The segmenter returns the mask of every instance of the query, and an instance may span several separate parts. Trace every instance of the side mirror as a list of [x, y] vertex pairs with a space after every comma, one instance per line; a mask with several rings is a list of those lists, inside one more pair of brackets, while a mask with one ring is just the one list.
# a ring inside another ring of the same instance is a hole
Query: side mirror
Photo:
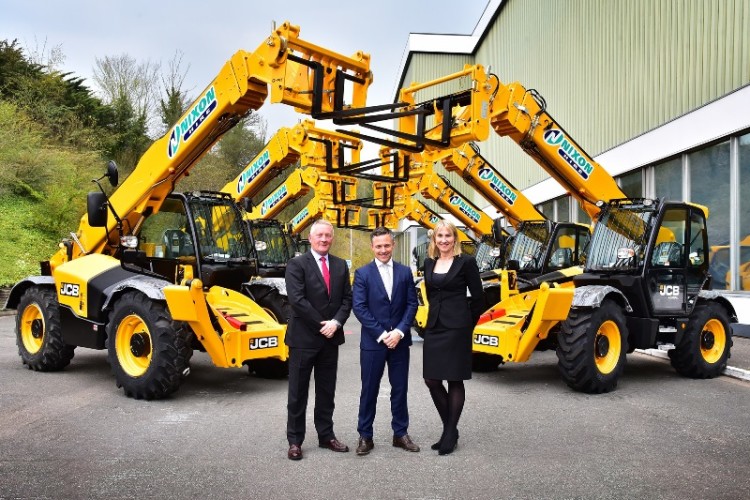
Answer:
[[112, 187], [116, 187], [119, 181], [118, 170], [116, 163], [112, 160], [110, 160], [107, 165], [107, 169], [105, 175], [108, 179]]
[[107, 212], [108, 214], [107, 198], [105, 194], [101, 192], [90, 192], [87, 196], [87, 212], [88, 222], [91, 227], [107, 227]]

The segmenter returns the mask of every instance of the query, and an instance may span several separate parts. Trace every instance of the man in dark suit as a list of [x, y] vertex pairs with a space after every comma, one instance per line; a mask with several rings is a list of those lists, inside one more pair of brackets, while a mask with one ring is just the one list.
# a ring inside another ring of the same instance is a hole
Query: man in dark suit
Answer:
[[390, 230], [381, 227], [374, 230], [371, 236], [371, 244], [375, 259], [355, 272], [353, 292], [353, 312], [361, 324], [360, 360], [362, 384], [359, 409], [358, 430], [360, 437], [356, 451], [357, 455], [367, 455], [373, 448], [373, 424], [380, 383], [387, 363], [391, 387], [391, 405], [393, 437], [392, 446], [418, 453], [419, 448], [408, 435], [409, 420], [407, 402], [410, 347], [412, 343], [410, 332], [418, 304], [415, 286], [410, 268], [393, 261], [394, 237]]
[[339, 452], [346, 452], [350, 449], [336, 438], [333, 428], [333, 417], [338, 357], [338, 346], [344, 343], [343, 325], [351, 313], [352, 297], [348, 267], [345, 261], [330, 254], [329, 250], [333, 240], [333, 226], [327, 221], [320, 219], [313, 223], [309, 236], [311, 251], [288, 261], [285, 278], [288, 298], [292, 309], [292, 315], [288, 323], [285, 342], [289, 347], [289, 375], [287, 435], [289, 444], [288, 459], [299, 460], [303, 457], [301, 446], [305, 437], [306, 412], [311, 374], [315, 370], [315, 396], [314, 421], [320, 447]]

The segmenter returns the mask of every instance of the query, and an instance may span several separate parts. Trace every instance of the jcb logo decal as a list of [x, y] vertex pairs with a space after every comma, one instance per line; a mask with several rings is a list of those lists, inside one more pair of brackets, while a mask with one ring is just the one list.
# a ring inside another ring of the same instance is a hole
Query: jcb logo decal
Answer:
[[60, 295], [66, 296], [77, 297], [79, 296], [79, 285], [77, 284], [66, 283], [62, 283], [59, 291]]
[[252, 339], [251, 338], [249, 346], [250, 350], [254, 350], [270, 348], [274, 348], [278, 346], [278, 338], [274, 336], [271, 337], [263, 337]]
[[679, 296], [681, 292], [680, 291], [680, 287], [677, 285], [659, 285], [659, 295], [664, 296]]
[[499, 343], [498, 337], [488, 335], [478, 334], [474, 334], [474, 343], [476, 344], [489, 346], [494, 347], [498, 347]]

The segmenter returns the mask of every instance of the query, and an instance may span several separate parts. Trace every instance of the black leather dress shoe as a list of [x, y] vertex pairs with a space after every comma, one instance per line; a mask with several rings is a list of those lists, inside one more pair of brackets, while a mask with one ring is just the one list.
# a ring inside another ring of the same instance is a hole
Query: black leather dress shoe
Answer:
[[420, 452], [420, 447], [413, 442], [408, 434], [405, 435], [400, 437], [393, 437], [393, 446], [398, 447], [411, 452]]
[[326, 441], [319, 441], [319, 448], [326, 448], [333, 451], [338, 452], [349, 452], [349, 447], [339, 441], [335, 437], [331, 439]]
[[374, 448], [374, 444], [373, 440], [368, 438], [360, 437], [358, 443], [356, 450], [356, 454], [359, 456], [367, 455]]
[[304, 457], [303, 456], [302, 450], [300, 446], [296, 444], [291, 444], [288, 451], [288, 458], [291, 460], [300, 460]]

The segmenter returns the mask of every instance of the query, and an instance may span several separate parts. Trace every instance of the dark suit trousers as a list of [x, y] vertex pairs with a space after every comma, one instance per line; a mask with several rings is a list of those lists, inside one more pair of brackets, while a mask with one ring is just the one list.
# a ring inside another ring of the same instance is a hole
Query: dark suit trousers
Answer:
[[334, 398], [336, 386], [338, 355], [338, 346], [327, 342], [322, 348], [305, 348], [289, 347], [289, 377], [287, 437], [290, 444], [302, 444], [305, 438], [306, 420], [306, 413], [311, 375], [314, 369], [315, 390], [314, 424], [320, 441], [329, 440], [335, 437], [333, 426]]
[[391, 395], [390, 399], [392, 419], [391, 423], [394, 436], [401, 437], [408, 433], [409, 419], [407, 405], [408, 377], [410, 350], [408, 346], [402, 344], [398, 349], [368, 350], [360, 350], [360, 357], [362, 388], [360, 399], [358, 425], [358, 431], [361, 436], [367, 438], [373, 438], [373, 424], [376, 412], [376, 406], [382, 377], [387, 363], [389, 380], [391, 387]]

